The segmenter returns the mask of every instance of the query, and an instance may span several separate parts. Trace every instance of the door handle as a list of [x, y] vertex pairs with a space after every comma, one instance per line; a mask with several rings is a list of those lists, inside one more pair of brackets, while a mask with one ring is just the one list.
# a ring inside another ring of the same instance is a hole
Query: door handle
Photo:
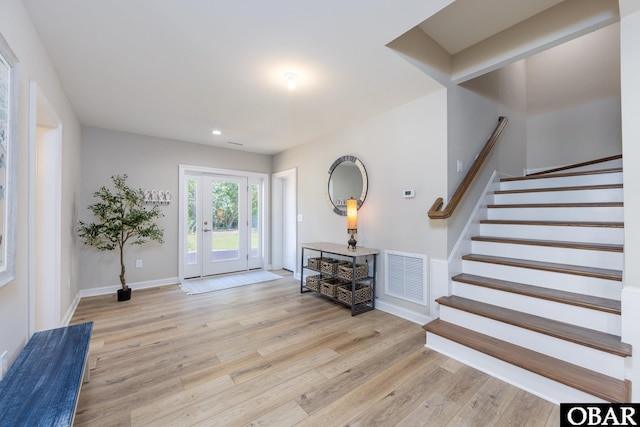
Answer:
[[212, 230], [210, 229], [203, 229], [203, 232], [209, 232]]

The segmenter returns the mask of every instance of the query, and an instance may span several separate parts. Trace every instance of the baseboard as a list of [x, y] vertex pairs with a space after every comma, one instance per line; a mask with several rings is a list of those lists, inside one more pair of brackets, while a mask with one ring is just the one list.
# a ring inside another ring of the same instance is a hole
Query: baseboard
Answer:
[[[168, 285], [176, 284], [180, 283], [178, 277], [173, 277], [169, 278], [141, 282], [131, 283], [127, 284], [131, 289], [136, 290], [151, 288]], [[122, 289], [120, 285], [114, 285], [98, 288], [86, 289], [80, 290], [78, 294], [80, 298], [88, 297], [111, 294], [117, 292], [118, 289]]]
[[376, 299], [376, 309], [380, 310], [404, 319], [420, 325], [423, 325], [430, 322], [432, 319], [430, 316], [410, 310]]
[[64, 318], [62, 319], [61, 326], [68, 326], [74, 314], [81, 299], [80, 293], [77, 293], [67, 311], [65, 314]]

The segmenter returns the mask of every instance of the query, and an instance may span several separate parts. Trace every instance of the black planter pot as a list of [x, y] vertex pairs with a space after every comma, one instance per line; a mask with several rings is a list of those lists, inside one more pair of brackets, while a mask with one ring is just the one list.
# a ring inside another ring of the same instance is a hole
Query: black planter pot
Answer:
[[125, 301], [130, 300], [131, 296], [131, 288], [128, 288], [126, 291], [122, 289], [119, 289], [117, 292], [117, 300], [120, 301]]

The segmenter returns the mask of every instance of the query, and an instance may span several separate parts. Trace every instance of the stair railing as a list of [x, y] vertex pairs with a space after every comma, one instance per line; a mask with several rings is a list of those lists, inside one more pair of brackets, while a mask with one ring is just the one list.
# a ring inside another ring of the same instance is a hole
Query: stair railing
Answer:
[[489, 156], [491, 151], [495, 145], [506, 125], [509, 120], [504, 116], [500, 116], [496, 127], [482, 149], [464, 178], [459, 185], [451, 199], [445, 208], [440, 210], [444, 203], [443, 198], [438, 198], [434, 203], [428, 213], [429, 219], [446, 219], [450, 217], [468, 189], [471, 185], [476, 175]]

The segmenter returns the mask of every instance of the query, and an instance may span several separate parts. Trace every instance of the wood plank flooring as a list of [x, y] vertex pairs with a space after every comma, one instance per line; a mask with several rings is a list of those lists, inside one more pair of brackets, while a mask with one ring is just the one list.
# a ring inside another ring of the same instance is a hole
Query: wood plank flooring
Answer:
[[280, 271], [284, 279], [188, 297], [176, 285], [135, 291], [130, 302], [115, 302], [115, 295], [82, 298], [71, 324], [92, 320], [94, 325], [90, 351], [91, 382], [83, 384], [76, 413], [75, 426], [364, 426], [559, 426], [559, 410], [557, 406], [424, 347], [425, 335], [421, 326], [377, 310], [353, 317], [348, 310], [311, 293], [299, 294], [299, 284], [288, 272]]

